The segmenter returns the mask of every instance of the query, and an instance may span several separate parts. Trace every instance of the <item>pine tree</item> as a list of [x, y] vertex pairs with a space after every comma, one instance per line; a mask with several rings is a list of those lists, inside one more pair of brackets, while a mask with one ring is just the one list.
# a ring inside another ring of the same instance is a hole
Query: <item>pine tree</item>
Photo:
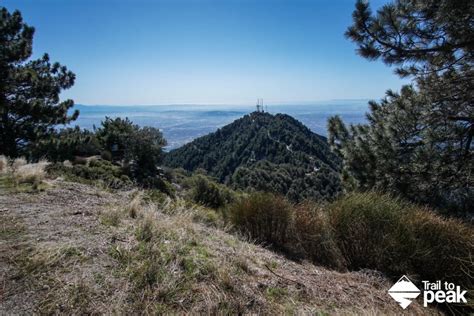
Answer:
[[370, 112], [368, 116], [368, 124], [346, 127], [339, 117], [329, 119], [329, 140], [334, 150], [343, 156], [345, 187], [363, 189], [381, 189], [395, 193], [419, 202], [429, 203], [438, 207], [469, 211], [469, 207], [474, 201], [474, 163], [472, 139], [474, 135], [474, 73], [473, 69], [474, 55], [474, 2], [461, 0], [398, 0], [383, 7], [373, 15], [366, 0], [356, 2], [356, 9], [353, 14], [354, 22], [345, 35], [358, 44], [358, 54], [370, 60], [380, 59], [387, 64], [397, 66], [396, 73], [401, 76], [413, 78], [413, 85], [403, 87], [400, 93], [389, 91], [381, 102], [370, 102]]
[[79, 113], [75, 111], [71, 116], [68, 111], [75, 103], [71, 100], [60, 101], [59, 95], [62, 90], [70, 88], [74, 83], [75, 75], [65, 67], [57, 63], [51, 63], [47, 54], [37, 60], [29, 60], [32, 54], [32, 44], [34, 32], [34, 28], [25, 24], [19, 11], [11, 13], [3, 6], [0, 10], [0, 153], [12, 157], [23, 155], [28, 155], [28, 150], [35, 146], [38, 141], [48, 136], [57, 124], [66, 124], [76, 119]]

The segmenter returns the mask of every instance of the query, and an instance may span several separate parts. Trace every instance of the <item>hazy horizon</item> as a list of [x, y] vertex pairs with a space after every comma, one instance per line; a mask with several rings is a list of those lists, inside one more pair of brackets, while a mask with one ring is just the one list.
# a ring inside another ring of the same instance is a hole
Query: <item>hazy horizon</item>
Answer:
[[[183, 105], [84, 105], [76, 104], [75, 108], [81, 112], [78, 119], [70, 124], [70, 126], [79, 126], [86, 129], [91, 129], [95, 126], [99, 126], [101, 121], [107, 116], [112, 118], [121, 117], [128, 117], [131, 121], [140, 126], [152, 126], [160, 129], [163, 133], [168, 142], [167, 150], [177, 148], [198, 137], [211, 133], [241, 117], [255, 110], [255, 105], [250, 104], [230, 105]], [[280, 113], [290, 115], [300, 121], [315, 133], [325, 136], [327, 132], [326, 127], [328, 117], [338, 114], [348, 123], [361, 123], [365, 121], [365, 114], [368, 108], [367, 100], [333, 100], [309, 104], [269, 104], [266, 110], [272, 114]]]
[[[135, 106], [142, 107], [165, 106], [255, 106], [257, 101], [256, 99], [255, 102], [239, 103], [191, 103], [168, 103], [146, 104], [87, 104], [75, 102], [75, 106], [109, 106], [126, 107]], [[323, 100], [303, 101], [294, 101], [276, 102], [268, 103], [264, 102], [264, 105], [272, 106], [273, 105], [280, 106], [278, 105], [296, 106], [305, 105], [303, 106], [318, 105], [324, 105], [328, 102], [351, 102], [355, 101], [362, 102], [367, 102], [371, 100], [377, 100], [382, 98], [349, 98], [345, 99], [344, 98], [340, 99], [327, 99]]]

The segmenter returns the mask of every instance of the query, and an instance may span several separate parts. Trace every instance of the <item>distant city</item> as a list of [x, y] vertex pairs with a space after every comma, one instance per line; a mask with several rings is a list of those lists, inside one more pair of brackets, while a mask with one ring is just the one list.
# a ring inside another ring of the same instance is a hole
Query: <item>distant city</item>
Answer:
[[[80, 110], [80, 117], [71, 125], [78, 125], [82, 128], [91, 129], [95, 126], [99, 126], [101, 121], [106, 117], [127, 117], [135, 123], [141, 126], [151, 126], [160, 128], [168, 142], [166, 150], [174, 149], [196, 138], [210, 133], [244, 115], [257, 110], [256, 106], [246, 105], [178, 105], [134, 106], [90, 105], [77, 105], [73, 108]], [[332, 100], [317, 102], [311, 104], [289, 105], [263, 105], [263, 109], [273, 114], [278, 113], [283, 113], [291, 115], [309, 127], [312, 131], [324, 136], [327, 132], [326, 127], [328, 117], [338, 114], [347, 122], [355, 124], [364, 122], [366, 112], [368, 108], [367, 100]]]

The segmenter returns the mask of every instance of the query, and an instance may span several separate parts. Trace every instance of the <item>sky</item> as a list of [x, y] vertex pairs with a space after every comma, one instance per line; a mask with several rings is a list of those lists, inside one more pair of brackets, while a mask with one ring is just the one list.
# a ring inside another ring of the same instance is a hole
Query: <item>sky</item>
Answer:
[[[344, 37], [344, 32], [351, 23], [355, 0], [110, 0], [2, 0], [0, 4], [11, 10], [21, 10], [25, 22], [36, 28], [32, 57], [37, 58], [48, 52], [51, 59], [65, 65], [77, 75], [75, 86], [61, 94], [63, 99], [72, 98], [77, 104], [105, 105], [212, 104], [252, 104], [260, 97], [268, 104], [301, 104], [316, 101], [339, 99], [381, 99], [387, 89], [399, 89], [404, 82], [397, 77], [390, 68], [379, 61], [369, 61], [355, 54], [356, 45]], [[373, 9], [381, 6], [385, 1], [370, 1]]]

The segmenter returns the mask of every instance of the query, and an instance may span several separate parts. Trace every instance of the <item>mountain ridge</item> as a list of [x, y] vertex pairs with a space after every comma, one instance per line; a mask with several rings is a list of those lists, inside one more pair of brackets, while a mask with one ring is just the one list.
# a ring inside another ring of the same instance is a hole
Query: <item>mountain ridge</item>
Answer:
[[219, 129], [215, 132], [198, 138], [187, 144], [171, 151], [166, 156], [164, 162], [167, 166], [176, 168], [181, 167], [189, 171], [200, 169], [206, 170], [209, 175], [224, 183], [240, 189], [250, 189], [276, 192], [287, 196], [294, 201], [298, 201], [308, 198], [313, 199], [330, 198], [336, 195], [340, 190], [339, 172], [340, 168], [340, 160], [329, 148], [326, 138], [313, 132], [299, 121], [286, 114], [272, 114], [264, 112], [252, 112]]

